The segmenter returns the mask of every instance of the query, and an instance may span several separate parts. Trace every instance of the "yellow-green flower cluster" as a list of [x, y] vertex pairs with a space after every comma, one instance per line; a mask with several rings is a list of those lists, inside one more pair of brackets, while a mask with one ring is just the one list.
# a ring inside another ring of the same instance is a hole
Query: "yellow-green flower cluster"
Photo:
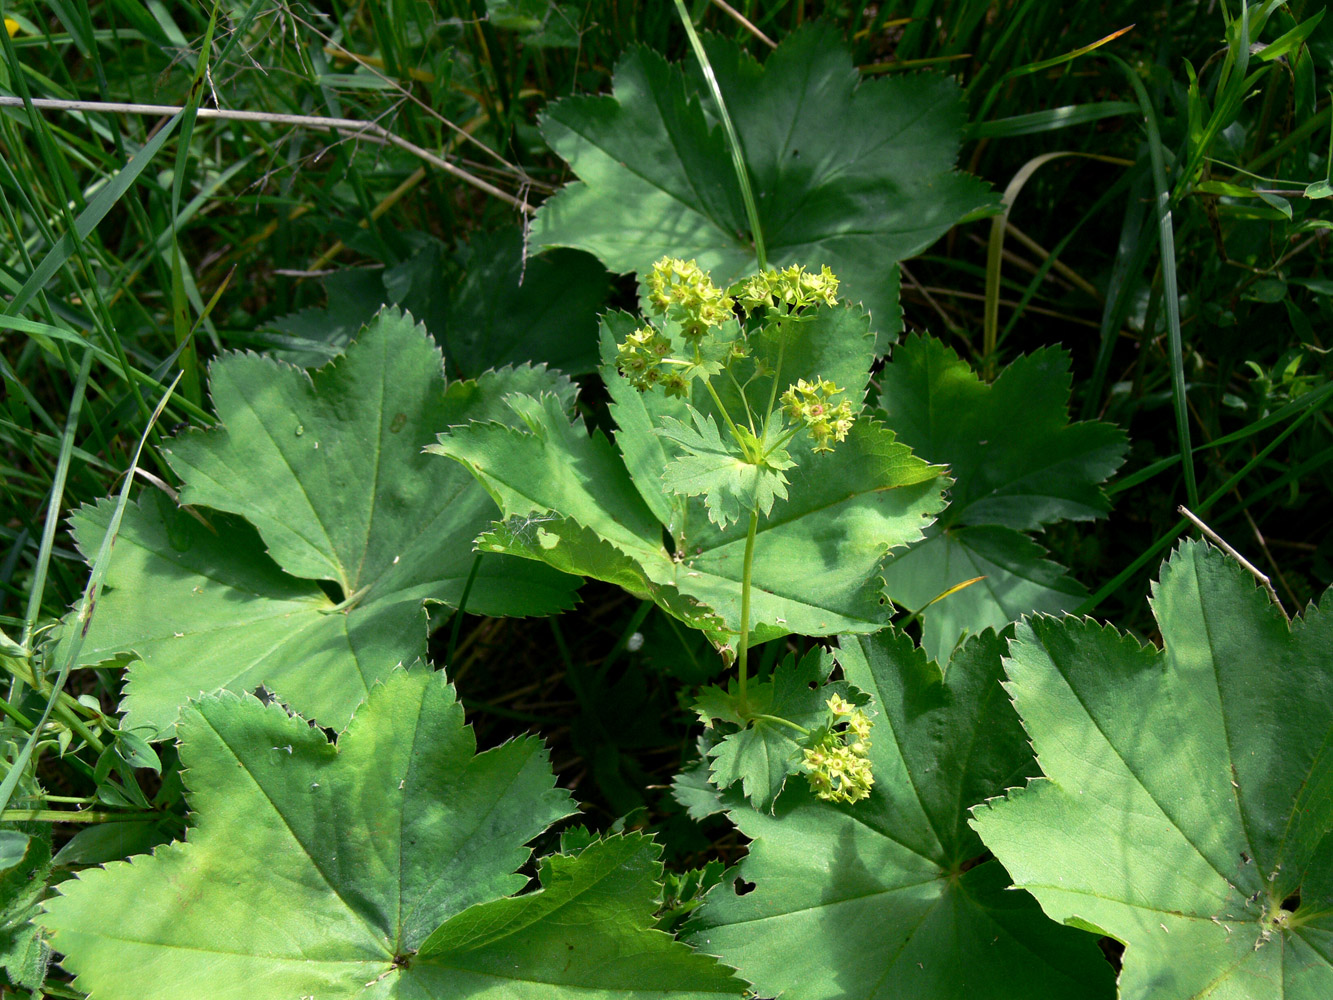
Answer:
[[696, 343], [712, 328], [717, 327], [734, 318], [734, 299], [713, 283], [708, 273], [702, 270], [693, 259], [687, 261], [675, 258], [663, 257], [654, 264], [648, 279], [649, 301], [660, 314], [669, 314], [681, 323], [683, 336]]
[[810, 306], [822, 304], [836, 305], [839, 280], [826, 265], [819, 273], [808, 272], [800, 265], [793, 264], [781, 270], [768, 270], [744, 280], [737, 289], [736, 299], [749, 314], [762, 306], [771, 308], [778, 304], [786, 305], [788, 314], [799, 312]]
[[869, 736], [872, 723], [867, 714], [839, 696], [835, 695], [828, 700], [828, 706], [834, 717], [834, 727], [845, 722], [845, 729], [830, 728], [815, 746], [804, 750], [804, 763], [807, 770], [807, 779], [819, 798], [828, 801], [854, 803], [869, 796], [874, 780], [868, 754], [872, 745]]
[[664, 373], [661, 369], [662, 362], [671, 352], [670, 340], [649, 325], [635, 331], [622, 343], [618, 345], [617, 366], [621, 374], [639, 391], [644, 391], [653, 386], [664, 382], [671, 373]]
[[789, 418], [804, 422], [815, 441], [815, 452], [831, 452], [833, 441], [842, 442], [854, 424], [855, 418], [850, 401], [843, 400], [835, 405], [831, 399], [844, 391], [831, 381], [816, 377], [811, 383], [801, 378], [781, 395], [784, 411]]

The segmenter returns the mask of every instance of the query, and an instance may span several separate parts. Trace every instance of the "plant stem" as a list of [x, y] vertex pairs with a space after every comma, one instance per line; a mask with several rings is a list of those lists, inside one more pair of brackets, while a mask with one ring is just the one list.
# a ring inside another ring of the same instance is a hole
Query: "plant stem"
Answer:
[[[104, 748], [103, 743], [88, 727], [77, 713], [90, 711], [66, 692], [61, 691], [53, 708], [54, 714], [99, 754]], [[18, 680], [27, 684], [40, 694], [45, 694], [43, 680], [31, 663], [12, 657], [0, 657], [0, 668]], [[31, 732], [37, 725], [9, 705], [0, 702], [0, 711], [14, 719]]]
[[772, 415], [778, 396], [778, 386], [785, 353], [786, 331], [783, 317], [778, 320], [777, 327], [779, 338], [778, 354], [773, 376], [768, 407], [768, 413], [766, 417], [765, 432], [767, 428], [767, 421]]
[[150, 811], [128, 812], [124, 813], [92, 811], [22, 809], [7, 809], [0, 812], [0, 821], [9, 822], [92, 823], [117, 822], [158, 818], [161, 814]]
[[761, 720], [776, 723], [787, 726], [799, 732], [804, 735], [809, 735], [811, 731], [808, 729], [788, 720], [775, 716], [764, 714], [756, 714], [749, 717], [753, 720]]
[[746, 418], [751, 431], [757, 438], [761, 436], [755, 426], [753, 413], [749, 405], [748, 400], [745, 394], [745, 388], [736, 378], [728, 365], [724, 370], [734, 385], [741, 399], [746, 411]]
[[714, 403], [727, 425], [734, 439], [746, 454], [747, 460], [752, 461], [753, 457], [749, 453], [744, 440], [739, 433], [738, 429], [720, 398], [716, 390], [708, 379], [702, 380]]
[[758, 510], [751, 510], [744, 552], [741, 603], [741, 617], [737, 659], [739, 676], [739, 697], [741, 713], [744, 714], [746, 710], [747, 666], [752, 578], [752, 567], [758, 520]]
[[803, 430], [805, 429], [803, 425], [799, 424], [792, 428], [764, 452], [764, 459], [773, 452], [781, 448]]
[[755, 200], [739, 139], [728, 111], [715, 74], [687, 10], [683, 0], [675, 0], [680, 19], [687, 34], [719, 113], [734, 167], [753, 240], [758, 269], [762, 271], [768, 268], [766, 252]]

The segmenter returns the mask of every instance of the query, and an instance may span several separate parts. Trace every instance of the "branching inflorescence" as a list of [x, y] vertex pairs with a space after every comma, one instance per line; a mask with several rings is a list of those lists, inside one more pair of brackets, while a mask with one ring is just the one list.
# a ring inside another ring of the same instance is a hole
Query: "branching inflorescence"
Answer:
[[[785, 471], [796, 465], [788, 449], [803, 431], [809, 434], [814, 453], [828, 453], [851, 432], [857, 414], [843, 387], [819, 375], [782, 383], [783, 357], [789, 343], [794, 343], [818, 307], [837, 307], [838, 279], [826, 265], [816, 274], [798, 265], [764, 271], [723, 290], [694, 261], [665, 257], [655, 263], [647, 279], [647, 303], [658, 322], [649, 321], [617, 344], [617, 370], [640, 392], [658, 391], [684, 401], [693, 427], [668, 416], [656, 430], [684, 452], [669, 463], [662, 477], [667, 490], [685, 496], [704, 494], [710, 519], [722, 527], [748, 513], [749, 523], [744, 559], [736, 715], [750, 726], [758, 720], [781, 723], [802, 734], [805, 744], [800, 764], [819, 798], [852, 803], [868, 796], [874, 780], [868, 759], [870, 715], [838, 696], [828, 699], [829, 722], [813, 730], [757, 712], [747, 697], [747, 659], [751, 573], [758, 519], [770, 515], [775, 500], [788, 498]], [[691, 402], [696, 381], [703, 389], [713, 412], [702, 412]], [[763, 338], [776, 349], [755, 350], [755, 338]], [[714, 418], [718, 417], [729, 434], [724, 439]]]

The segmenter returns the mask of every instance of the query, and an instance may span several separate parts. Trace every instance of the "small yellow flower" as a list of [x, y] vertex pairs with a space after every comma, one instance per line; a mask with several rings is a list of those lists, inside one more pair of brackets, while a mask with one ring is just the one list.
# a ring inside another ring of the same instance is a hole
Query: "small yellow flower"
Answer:
[[723, 290], [714, 285], [708, 273], [703, 271], [694, 259], [687, 261], [676, 258], [663, 257], [655, 263], [648, 277], [649, 301], [659, 314], [669, 314], [681, 323], [684, 336], [693, 341], [699, 341], [709, 329], [720, 326], [734, 317], [735, 300]]
[[846, 729], [826, 729], [815, 745], [804, 750], [803, 761], [808, 782], [818, 798], [827, 801], [853, 803], [869, 796], [874, 783], [874, 775], [868, 755], [872, 745], [869, 736], [871, 721], [869, 715], [836, 693], [825, 702], [834, 718], [834, 727], [846, 720]]
[[20, 30], [20, 26], [18, 22], [11, 18], [4, 18], [4, 24], [5, 28], [10, 38], [16, 37]]
[[801, 265], [793, 264], [781, 270], [770, 269], [746, 279], [736, 289], [737, 300], [749, 314], [761, 307], [771, 308], [778, 303], [785, 305], [789, 314], [798, 313], [811, 306], [836, 304], [839, 280], [826, 265], [819, 273], [807, 272]]
[[856, 710], [854, 705], [839, 695], [835, 694], [827, 700], [827, 705], [830, 711], [836, 716], [851, 716]]
[[850, 401], [844, 400], [835, 405], [830, 400], [844, 391], [831, 381], [817, 377], [812, 383], [800, 378], [781, 395], [784, 411], [791, 419], [803, 421], [815, 440], [815, 452], [829, 452], [833, 451], [832, 442], [844, 441], [856, 419]]
[[637, 389], [642, 392], [662, 380], [662, 373], [658, 370], [662, 360], [670, 354], [671, 346], [668, 339], [649, 325], [633, 332], [617, 348], [617, 366], [621, 374]]

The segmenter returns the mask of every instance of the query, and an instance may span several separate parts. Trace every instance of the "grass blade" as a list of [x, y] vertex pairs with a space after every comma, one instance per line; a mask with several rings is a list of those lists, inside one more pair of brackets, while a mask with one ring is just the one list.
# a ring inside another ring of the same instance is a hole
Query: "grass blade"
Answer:
[[688, 36], [720, 115], [753, 238], [758, 267], [761, 271], [767, 268], [766, 251], [754, 196], [741, 145], [710, 62], [682, 0], [675, 0], [680, 19]]
[[67, 648], [43, 712], [0, 786], [0, 812], [6, 808], [31, 758], [33, 750], [61, 695], [69, 673], [79, 654], [106, 574], [110, 551], [121, 522], [142, 453], [153, 428], [167, 404], [180, 378], [179, 373], [157, 405], [143, 431], [124, 479], [113, 514], [94, 561], [78, 612], [73, 621], [74, 634]]
[[1167, 182], [1164, 150], [1154, 111], [1144, 87], [1137, 74], [1127, 63], [1114, 56], [1109, 57], [1120, 67], [1134, 90], [1145, 119], [1156, 199], [1164, 295], [1168, 325], [1169, 352], [1179, 450], [1188, 504], [1193, 509], [1198, 510], [1198, 487], [1193, 462], [1184, 371], [1179, 296], [1172, 212], [1171, 191]]

